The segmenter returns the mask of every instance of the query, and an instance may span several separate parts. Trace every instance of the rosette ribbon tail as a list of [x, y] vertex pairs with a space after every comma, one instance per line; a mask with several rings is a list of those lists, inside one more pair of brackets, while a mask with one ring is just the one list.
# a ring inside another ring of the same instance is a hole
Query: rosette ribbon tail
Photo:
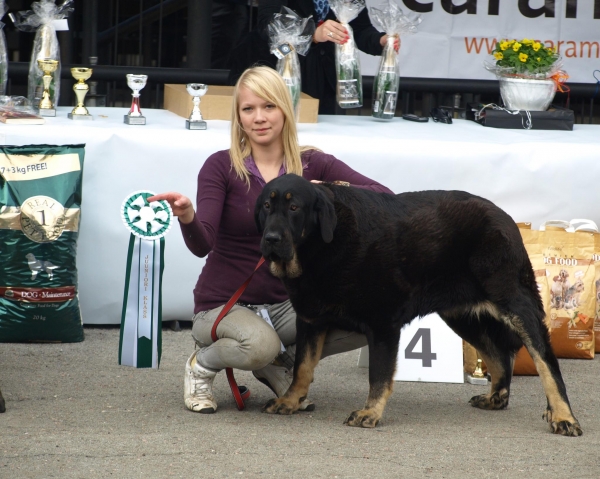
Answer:
[[119, 364], [139, 368], [150, 368], [157, 369], [159, 366], [162, 348], [162, 278], [164, 266], [164, 237], [153, 240], [143, 239], [131, 233], [129, 243], [122, 315], [121, 320], [119, 350]]

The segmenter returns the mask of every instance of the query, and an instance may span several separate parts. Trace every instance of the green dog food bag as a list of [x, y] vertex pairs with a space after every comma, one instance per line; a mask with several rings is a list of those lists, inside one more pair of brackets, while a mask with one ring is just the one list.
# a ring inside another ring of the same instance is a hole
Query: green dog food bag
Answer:
[[84, 339], [77, 289], [76, 250], [80, 219], [84, 145], [31, 145], [27, 146], [0, 146], [0, 342], [78, 342]]

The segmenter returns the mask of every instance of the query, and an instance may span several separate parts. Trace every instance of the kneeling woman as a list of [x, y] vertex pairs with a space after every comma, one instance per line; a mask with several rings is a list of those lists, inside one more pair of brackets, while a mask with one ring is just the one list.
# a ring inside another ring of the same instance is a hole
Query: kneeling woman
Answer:
[[[258, 270], [238, 302], [216, 327], [217, 341], [211, 340], [211, 329], [223, 306], [253, 270], [261, 256], [259, 245], [261, 238], [254, 221], [254, 207], [257, 198], [268, 181], [287, 173], [301, 175], [310, 180], [330, 182], [339, 181], [381, 192], [393, 193], [378, 183], [363, 176], [332, 156], [313, 148], [299, 146], [291, 99], [285, 83], [276, 71], [267, 67], [252, 67], [242, 74], [234, 89], [230, 149], [214, 153], [204, 163], [198, 176], [198, 190], [195, 210], [190, 199], [180, 193], [170, 192], [151, 197], [148, 201], [167, 200], [178, 218], [185, 243], [194, 255], [207, 258], [194, 290], [194, 311], [192, 335], [199, 349], [192, 353], [185, 366], [184, 398], [186, 407], [194, 412], [213, 413], [217, 410], [217, 403], [212, 389], [213, 379], [219, 371], [227, 367], [253, 371], [254, 376], [279, 396], [283, 395], [291, 383], [295, 349], [296, 316], [281, 282], [265, 266]], [[323, 357], [361, 347], [367, 344], [366, 338], [360, 334], [342, 331], [330, 331], [323, 349]], [[312, 405], [307, 399], [300, 409], [312, 409]], [[270, 317], [273, 328], [262, 317], [266, 314]]]

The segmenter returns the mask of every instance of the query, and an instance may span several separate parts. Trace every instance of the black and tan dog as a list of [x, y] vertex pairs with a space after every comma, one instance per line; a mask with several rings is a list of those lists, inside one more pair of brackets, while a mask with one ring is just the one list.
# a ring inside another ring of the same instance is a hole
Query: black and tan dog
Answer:
[[514, 358], [523, 343], [532, 356], [543, 383], [548, 403], [544, 416], [554, 433], [577, 437], [583, 433], [571, 409], [557, 359], [551, 350], [544, 312], [531, 265], [515, 222], [503, 211], [487, 200], [460, 191], [427, 191], [392, 195], [330, 184], [317, 185], [295, 175], [285, 175], [268, 183], [256, 202], [255, 219], [262, 236], [261, 251], [270, 262], [270, 271], [283, 281], [297, 314], [297, 348], [293, 382], [285, 395], [266, 404], [264, 410], [269, 413], [292, 414], [307, 395], [328, 328], [338, 328], [362, 332], [367, 336], [369, 347], [369, 394], [364, 408], [351, 413], [345, 422], [351, 426], [374, 427], [379, 421], [392, 390], [401, 327], [416, 317], [437, 312], [455, 332], [479, 350], [492, 376], [491, 393], [474, 396], [469, 404], [482, 409], [503, 409], [508, 405]]

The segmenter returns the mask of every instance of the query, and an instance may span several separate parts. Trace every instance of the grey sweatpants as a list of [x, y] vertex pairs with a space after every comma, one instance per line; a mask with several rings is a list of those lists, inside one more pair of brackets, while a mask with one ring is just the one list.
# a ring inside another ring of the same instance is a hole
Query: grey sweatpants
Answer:
[[[288, 350], [280, 356], [281, 362], [291, 369], [293, 366], [296, 336], [296, 315], [289, 300], [282, 303], [270, 305], [251, 305], [247, 306], [235, 305], [219, 324], [216, 332], [219, 341], [213, 342], [211, 338], [212, 327], [222, 307], [196, 314], [193, 318], [192, 336], [200, 348], [196, 357], [201, 366], [214, 370], [220, 370], [228, 367], [250, 371], [260, 369], [272, 362], [281, 352], [281, 342]], [[340, 330], [332, 330], [327, 333], [321, 358], [367, 346], [366, 335]], [[274, 327], [272, 327], [258, 314], [261, 309], [266, 309]]]

